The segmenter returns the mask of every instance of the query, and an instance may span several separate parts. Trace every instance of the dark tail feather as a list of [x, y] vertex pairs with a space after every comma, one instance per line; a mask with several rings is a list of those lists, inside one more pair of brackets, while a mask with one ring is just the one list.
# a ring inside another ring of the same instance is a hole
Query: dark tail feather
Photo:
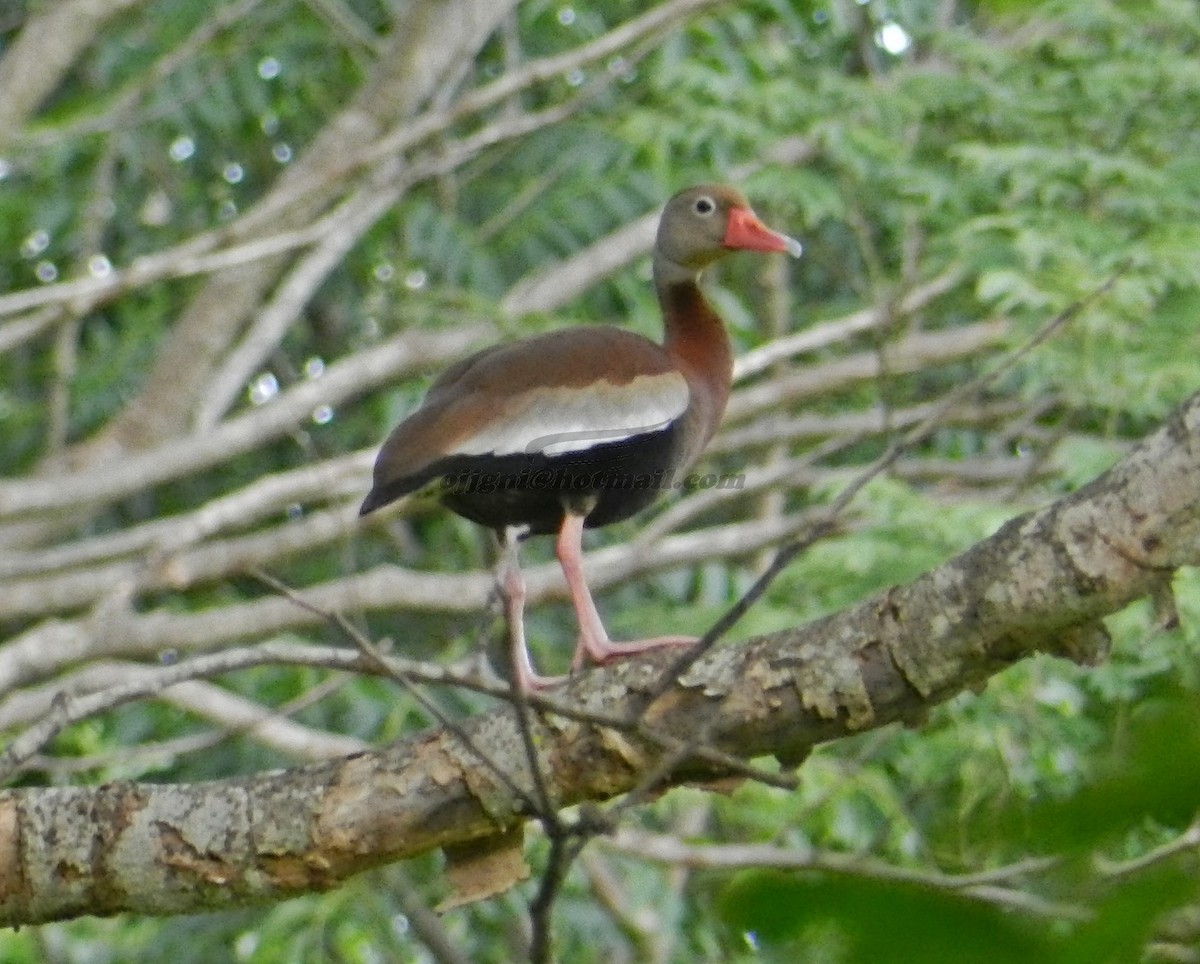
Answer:
[[420, 489], [430, 481], [436, 474], [436, 470], [428, 470], [419, 474], [406, 476], [380, 485], [376, 483], [365, 498], [359, 509], [359, 517], [363, 516], [403, 496], [414, 492]]
[[382, 506], [388, 501], [378, 489], [372, 489], [361, 505], [358, 514], [361, 517]]

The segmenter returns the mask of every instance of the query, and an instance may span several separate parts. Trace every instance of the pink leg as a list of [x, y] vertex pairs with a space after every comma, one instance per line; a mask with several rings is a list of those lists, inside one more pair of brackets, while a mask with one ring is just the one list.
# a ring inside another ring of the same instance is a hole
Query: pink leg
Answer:
[[670, 636], [620, 643], [610, 641], [587, 585], [582, 563], [582, 536], [585, 517], [568, 512], [564, 518], [556, 545], [556, 553], [565, 577], [579, 623], [580, 633], [572, 664], [573, 671], [582, 668], [585, 658], [602, 665], [624, 656], [664, 647], [682, 647], [694, 645], [696, 637]]
[[528, 651], [523, 626], [523, 613], [526, 596], [526, 586], [519, 566], [518, 551], [519, 547], [518, 528], [509, 528], [503, 531], [501, 553], [496, 573], [496, 581], [503, 603], [510, 644], [510, 657], [514, 682], [520, 692], [540, 691], [557, 685], [565, 681], [566, 677], [544, 677], [534, 671]]

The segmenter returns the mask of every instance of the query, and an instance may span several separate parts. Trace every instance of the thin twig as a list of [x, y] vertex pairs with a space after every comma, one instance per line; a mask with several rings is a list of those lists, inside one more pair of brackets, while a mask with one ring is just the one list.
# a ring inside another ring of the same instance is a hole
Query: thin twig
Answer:
[[[0, 692], [42, 679], [83, 658], [96, 656], [153, 658], [166, 647], [182, 650], [210, 649], [225, 644], [312, 625], [324, 620], [282, 598], [269, 597], [230, 603], [205, 611], [173, 612], [163, 608], [142, 613], [127, 607], [100, 620], [90, 617], [46, 621], [9, 640], [0, 651]], [[326, 610], [376, 611], [409, 608], [425, 612], [475, 613], [485, 605], [493, 580], [484, 572], [430, 574], [390, 564], [305, 587], [305, 598]], [[589, 561], [593, 587], [609, 587], [655, 569], [747, 555], [784, 539], [808, 523], [804, 518], [786, 517], [780, 520], [728, 523], [668, 537], [649, 547], [612, 546], [592, 553]], [[241, 570], [219, 548], [246, 550], [257, 538], [267, 541], [239, 559], [244, 566], [268, 562], [262, 551], [274, 545], [276, 552], [314, 545], [312, 539], [292, 541], [287, 528], [202, 547], [193, 555], [163, 558], [158, 582], [130, 570], [105, 582], [103, 593], [132, 592], [149, 584], [179, 590], [208, 579], [218, 579]], [[565, 592], [557, 565], [545, 564], [527, 572], [530, 602], [562, 598]], [[337, 511], [345, 518], [328, 531], [342, 537], [351, 529], [352, 505]], [[21, 599], [0, 598], [0, 611], [31, 598], [24, 592]], [[76, 598], [75, 606], [95, 604], [95, 593]], [[211, 552], [211, 564], [197, 564]], [[179, 580], [168, 580], [173, 566]]]
[[1124, 860], [1111, 860], [1098, 855], [1093, 861], [1098, 871], [1106, 877], [1114, 878], [1132, 875], [1152, 866], [1174, 858], [1180, 854], [1200, 848], [1200, 821], [1197, 821], [1175, 838], [1135, 858]]
[[250, 575], [264, 583], [296, 605], [311, 612], [332, 624], [352, 640], [366, 660], [380, 673], [398, 682], [418, 704], [446, 730], [454, 735], [467, 750], [486, 767], [533, 813], [540, 813], [538, 801], [495, 761], [481, 751], [463, 727], [441, 710], [436, 703], [419, 690], [413, 678], [396, 668], [370, 639], [356, 627], [339, 611], [326, 610], [314, 605], [286, 584], [259, 568], [250, 569]]
[[[179, 738], [76, 757], [31, 756], [23, 768], [25, 772], [43, 771], [58, 777], [93, 772], [116, 766], [127, 769], [134, 762], [158, 759], [168, 760], [209, 749], [233, 737], [244, 735], [263, 745], [297, 759], [320, 760], [364, 750], [369, 745], [354, 738], [314, 731], [288, 720], [292, 731], [282, 740], [269, 731], [264, 738], [263, 730], [327, 697], [329, 693], [346, 684], [346, 674], [339, 674], [273, 710], [257, 707], [252, 719], [244, 712], [237, 712], [238, 720], [223, 719], [223, 711], [203, 704], [216, 688], [193, 680], [181, 681], [157, 695], [159, 699], [175, 703], [181, 708], [219, 723], [220, 728]], [[208, 692], [199, 691], [200, 700], [178, 700], [177, 689], [186, 686], [207, 686]], [[124, 667], [125, 675], [146, 671], [146, 666]], [[302, 752], [297, 752], [296, 745], [300, 733], [309, 746]], [[221, 690], [222, 699], [236, 699], [232, 695]], [[313, 744], [319, 744], [322, 748], [313, 752]], [[235, 697], [247, 705], [250, 701]]]
[[448, 683], [503, 698], [505, 691], [472, 678], [457, 676], [438, 666], [387, 656], [380, 667], [359, 652], [280, 642], [265, 642], [255, 646], [201, 655], [172, 665], [150, 668], [133, 679], [84, 696], [70, 697], [61, 693], [53, 699], [49, 711], [35, 724], [24, 730], [0, 754], [0, 783], [7, 781], [31, 757], [69, 725], [134, 701], [157, 695], [167, 688], [180, 682], [266, 665], [294, 665], [391, 676], [396, 672], [427, 683]]

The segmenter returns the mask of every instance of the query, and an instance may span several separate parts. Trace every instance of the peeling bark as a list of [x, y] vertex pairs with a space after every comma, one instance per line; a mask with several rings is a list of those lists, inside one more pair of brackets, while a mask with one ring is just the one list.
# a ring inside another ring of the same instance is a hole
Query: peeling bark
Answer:
[[[663, 696], [645, 706], [672, 654], [655, 653], [580, 676], [555, 696], [573, 715], [537, 710], [529, 721], [546, 789], [557, 807], [627, 792], [662, 759], [649, 730], [685, 742], [705, 732], [709, 746], [744, 757], [773, 755], [784, 761], [800, 760], [817, 743], [890, 722], [919, 720], [928, 708], [1034, 652], [1051, 652], [1086, 663], [1103, 657], [1108, 640], [1098, 620], [1142, 596], [1162, 596], [1176, 567], [1200, 562], [1200, 401], [1198, 394], [1117, 466], [1072, 496], [1008, 522], [995, 535], [919, 578], [810, 625], [715, 649], [698, 660]], [[315, 766], [193, 785], [116, 784], [12, 790], [0, 794], [0, 923], [30, 924], [88, 914], [170, 914], [262, 903], [335, 886], [351, 874], [388, 861], [515, 832], [534, 815], [527, 801], [537, 797], [516, 712], [507, 705], [464, 723], [463, 738], [447, 730], [432, 731], [381, 750]], [[673, 769], [669, 783], [723, 776], [719, 767], [696, 754]], [[581, 720], [585, 713], [642, 720], [642, 729], [619, 731]]]

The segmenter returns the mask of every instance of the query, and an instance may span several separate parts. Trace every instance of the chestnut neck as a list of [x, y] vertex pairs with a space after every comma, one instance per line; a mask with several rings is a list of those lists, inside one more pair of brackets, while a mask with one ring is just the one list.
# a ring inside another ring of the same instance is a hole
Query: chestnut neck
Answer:
[[691, 384], [706, 396], [711, 407], [712, 431], [723, 412], [730, 392], [733, 362], [731, 345], [723, 322], [706, 300], [699, 286], [699, 271], [689, 269], [658, 256], [654, 262], [654, 282], [664, 321], [664, 348]]

